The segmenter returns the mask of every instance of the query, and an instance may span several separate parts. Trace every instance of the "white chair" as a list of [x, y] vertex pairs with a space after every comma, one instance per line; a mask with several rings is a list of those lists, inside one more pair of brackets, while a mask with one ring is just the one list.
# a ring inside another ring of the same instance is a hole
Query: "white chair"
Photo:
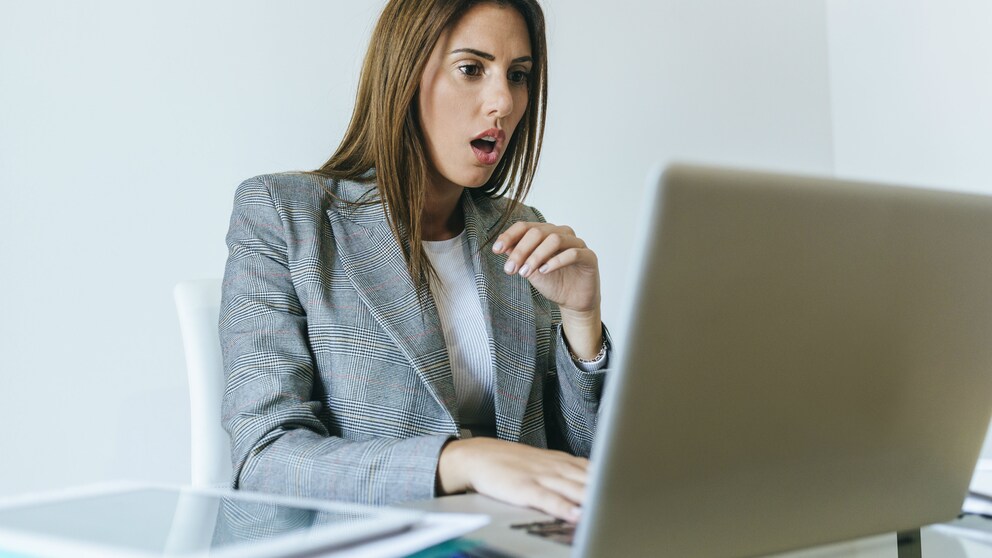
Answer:
[[221, 281], [216, 279], [179, 282], [174, 289], [174, 296], [179, 318], [188, 373], [191, 416], [191, 462], [192, 486], [229, 486], [232, 474], [230, 444], [228, 435], [221, 425], [221, 402], [225, 387], [225, 378], [222, 362], [218, 329], [218, 322], [221, 294]]

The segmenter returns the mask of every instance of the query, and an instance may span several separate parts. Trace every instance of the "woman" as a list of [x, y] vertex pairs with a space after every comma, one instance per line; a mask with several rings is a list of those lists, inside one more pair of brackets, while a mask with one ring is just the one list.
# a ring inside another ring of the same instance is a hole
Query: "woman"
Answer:
[[540, 152], [546, 93], [546, 52], [543, 15], [535, 0], [390, 0], [379, 19], [364, 63], [353, 119], [339, 149], [318, 172], [265, 175], [245, 181], [237, 191], [228, 240], [230, 253], [225, 276], [220, 326], [227, 380], [223, 422], [231, 436], [236, 486], [252, 490], [375, 503], [420, 499], [471, 490], [573, 521], [579, 519], [609, 344], [600, 317], [598, 260], [570, 228], [546, 224], [538, 212], [520, 203], [531, 183]]

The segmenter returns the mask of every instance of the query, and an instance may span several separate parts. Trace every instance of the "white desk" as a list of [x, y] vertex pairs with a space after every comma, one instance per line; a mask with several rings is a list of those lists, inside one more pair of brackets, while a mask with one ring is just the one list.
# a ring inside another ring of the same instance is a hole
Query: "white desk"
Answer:
[[[435, 512], [480, 513], [492, 516], [492, 522], [484, 528], [469, 534], [467, 538], [482, 541], [494, 548], [515, 556], [528, 557], [568, 558], [571, 548], [508, 527], [512, 524], [551, 519], [542, 513], [505, 504], [477, 494], [468, 494], [440, 498], [430, 501], [409, 504], [408, 507]], [[863, 539], [778, 555], [774, 558], [898, 558], [896, 537], [893, 533]], [[932, 527], [922, 529], [922, 558], [992, 558], [992, 544], [977, 541], [953, 535]]]
[[[549, 520], [551, 516], [532, 510], [508, 505], [478, 494], [468, 494], [406, 504], [405, 507], [431, 512], [472, 513], [491, 516], [491, 522], [484, 527], [468, 534], [465, 538], [481, 541], [493, 548], [515, 557], [526, 558], [534, 557], [567, 558], [570, 553], [570, 547], [509, 527], [514, 524]], [[895, 533], [778, 555], [774, 558], [915, 558], [911, 555], [899, 556]], [[992, 536], [982, 542], [949, 532], [944, 527], [939, 526], [922, 529], [922, 558], [992, 558]], [[204, 539], [209, 542], [215, 535], [215, 525], [203, 517], [216, 519], [217, 510], [189, 510], [181, 516], [192, 514], [187, 521], [179, 521], [181, 535], [177, 540], [187, 541]], [[108, 486], [77, 489], [89, 493], [107, 490]], [[173, 526], [167, 530], [171, 538], [177, 519], [169, 515]], [[37, 497], [22, 497], [14, 501], [36, 501]], [[7, 555], [0, 549], [0, 557]], [[205, 511], [206, 516], [199, 517]]]

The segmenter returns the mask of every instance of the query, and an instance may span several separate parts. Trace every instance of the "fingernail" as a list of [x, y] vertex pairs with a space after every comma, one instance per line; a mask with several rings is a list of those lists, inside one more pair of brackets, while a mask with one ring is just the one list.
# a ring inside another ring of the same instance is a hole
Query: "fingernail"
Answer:
[[492, 250], [497, 253], [501, 251], [503, 249], [503, 245], [502, 241], [498, 241], [493, 244]]
[[516, 270], [514, 262], [510, 261], [507, 261], [504, 267], [504, 269], [505, 273], [512, 274]]
[[573, 507], [570, 513], [570, 517], [577, 522], [580, 518], [581, 516], [582, 510], [580, 506], [575, 506], [577, 507]]
[[539, 268], [539, 272], [543, 274], [547, 273], [549, 269], [549, 266], [546, 264]]
[[519, 271], [519, 274], [524, 277], [527, 277], [530, 271], [530, 267], [529, 264], [524, 264]]

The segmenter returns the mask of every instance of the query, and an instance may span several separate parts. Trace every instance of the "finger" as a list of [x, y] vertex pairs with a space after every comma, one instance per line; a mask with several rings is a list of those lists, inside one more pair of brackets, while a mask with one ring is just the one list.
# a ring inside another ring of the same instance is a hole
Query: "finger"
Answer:
[[581, 505], [584, 501], [586, 488], [586, 484], [556, 475], [538, 477], [538, 483], [542, 486], [564, 497], [575, 504]]
[[521, 221], [513, 224], [505, 231], [498, 236], [492, 247], [493, 252], [498, 254], [510, 252], [520, 239], [532, 228], [547, 225], [541, 223]]
[[546, 231], [542, 231], [540, 227], [531, 227], [518, 241], [509, 254], [506, 262], [504, 266], [504, 272], [508, 274], [516, 273], [520, 270], [523, 263], [530, 255], [535, 248], [542, 243], [546, 235]]
[[538, 271], [543, 274], [547, 274], [562, 268], [579, 263], [587, 263], [593, 266], [597, 266], [597, 259], [594, 252], [586, 248], [571, 248], [561, 252], [548, 260], [548, 261], [538, 268]]
[[578, 522], [581, 512], [581, 508], [578, 503], [572, 501], [560, 494], [536, 484], [535, 484], [530, 495], [530, 506], [556, 517], [567, 521], [574, 522]]
[[564, 250], [571, 248], [586, 248], [585, 243], [577, 237], [557, 232], [550, 232], [536, 248], [531, 253], [522, 264], [519, 271], [520, 275], [526, 278], [545, 264], [548, 260]]

